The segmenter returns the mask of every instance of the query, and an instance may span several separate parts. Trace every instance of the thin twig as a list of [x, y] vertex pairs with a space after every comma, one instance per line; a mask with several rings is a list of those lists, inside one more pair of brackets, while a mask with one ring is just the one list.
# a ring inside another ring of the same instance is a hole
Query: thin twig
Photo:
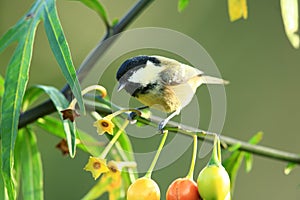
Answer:
[[[278, 160], [300, 164], [300, 155], [280, 150], [279, 150], [269, 147], [258, 145], [253, 145], [243, 141], [233, 138], [221, 135], [220, 138], [222, 143], [224, 143], [229, 146], [235, 145], [239, 144], [239, 150], [270, 158]], [[199, 129], [193, 127], [187, 126], [171, 121], [167, 124], [172, 125], [165, 128], [171, 132], [180, 133], [191, 136], [197, 134], [198, 138], [202, 140], [206, 139], [207, 141], [212, 142], [213, 142], [213, 137], [206, 137], [214, 135], [214, 133], [209, 132]], [[140, 118], [136, 119], [140, 122], [156, 127], [158, 127], [158, 124], [162, 119], [158, 117], [154, 116], [152, 116], [150, 122], [148, 119]]]

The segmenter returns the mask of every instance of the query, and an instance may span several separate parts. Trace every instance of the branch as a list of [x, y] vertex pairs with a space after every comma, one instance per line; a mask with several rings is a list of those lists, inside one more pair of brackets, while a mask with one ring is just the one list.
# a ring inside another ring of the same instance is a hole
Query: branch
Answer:
[[[153, 0], [139, 0], [132, 8], [114, 27], [110, 28], [103, 39], [99, 42], [94, 50], [92, 50], [85, 60], [82, 63], [77, 72], [78, 79], [81, 81], [85, 78], [90, 71], [95, 65], [95, 64], [102, 56], [113, 43], [117, 37], [113, 37], [113, 39], [110, 39], [109, 42], [103, 42], [112, 36], [117, 35], [129, 26], [133, 21]], [[18, 129], [22, 128], [38, 119], [39, 118], [52, 113], [56, 111], [52, 102], [49, 98], [48, 100], [25, 112], [21, 113], [19, 121]], [[65, 85], [65, 87], [60, 91], [65, 95], [67, 99], [71, 100], [72, 94], [69, 85]]]
[[[243, 141], [229, 137], [224, 136], [220, 135], [221, 142], [227, 144], [225, 145], [232, 146], [238, 144], [239, 144], [239, 150], [251, 153], [257, 155], [274, 159], [289, 162], [295, 163], [299, 165], [300, 165], [300, 155], [293, 153], [288, 152], [279, 150], [272, 148], [259, 145], [253, 145]], [[171, 121], [167, 124], [172, 126], [170, 126], [166, 127], [166, 129], [172, 132], [176, 133], [180, 133], [186, 135], [192, 136], [197, 135], [199, 139], [203, 140], [205, 139], [209, 141], [209, 142], [213, 142], [213, 137], [207, 137], [215, 134], [203, 130], [188, 126], [184, 125]], [[155, 116], [152, 116], [150, 120], [139, 117], [137, 120], [142, 123], [150, 125], [157, 128], [159, 123], [159, 122], [163, 119]]]
[[[221, 142], [226, 144], [228, 146], [232, 146], [238, 144], [239, 146], [239, 150], [251, 153], [257, 155], [282, 161], [295, 163], [300, 165], [300, 155], [293, 153], [288, 152], [279, 150], [272, 148], [259, 145], [253, 145], [243, 141], [233, 138], [220, 135]], [[209, 137], [216, 133], [213, 133], [196, 128], [177, 123], [178, 122], [170, 121], [165, 128], [171, 132], [185, 134], [183, 135], [193, 136], [196, 134], [200, 140], [205, 140], [213, 143], [213, 137]], [[119, 107], [111, 102], [110, 102], [99, 97], [86, 96], [90, 100], [86, 101], [87, 103], [87, 109], [94, 110], [96, 105], [96, 111], [100, 113], [101, 115], [105, 116], [112, 113], [111, 109], [108, 109], [108, 107], [112, 106], [113, 110], [119, 110], [124, 108]], [[148, 119], [142, 117], [138, 117], [137, 121], [143, 124], [151, 126], [157, 128], [159, 123], [164, 119], [153, 115]], [[124, 118], [129, 117], [126, 115], [124, 115]]]

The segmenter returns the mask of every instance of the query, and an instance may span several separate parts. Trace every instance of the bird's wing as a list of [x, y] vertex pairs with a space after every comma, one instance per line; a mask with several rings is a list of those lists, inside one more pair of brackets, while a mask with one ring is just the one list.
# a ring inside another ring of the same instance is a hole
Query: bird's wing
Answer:
[[175, 60], [169, 59], [168, 60], [164, 60], [161, 64], [167, 67], [165, 69], [159, 73], [161, 80], [165, 85], [169, 85], [172, 86], [184, 83], [188, 81], [193, 78], [203, 74], [203, 72], [195, 68], [188, 65], [183, 64]]

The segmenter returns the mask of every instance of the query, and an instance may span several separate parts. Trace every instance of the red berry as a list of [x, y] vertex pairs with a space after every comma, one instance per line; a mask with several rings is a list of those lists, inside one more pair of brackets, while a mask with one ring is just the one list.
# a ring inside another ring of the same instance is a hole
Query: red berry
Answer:
[[198, 192], [198, 188], [196, 183], [194, 181], [187, 178], [178, 178], [172, 182], [167, 191], [166, 198], [166, 200], [201, 200], [200, 196]]

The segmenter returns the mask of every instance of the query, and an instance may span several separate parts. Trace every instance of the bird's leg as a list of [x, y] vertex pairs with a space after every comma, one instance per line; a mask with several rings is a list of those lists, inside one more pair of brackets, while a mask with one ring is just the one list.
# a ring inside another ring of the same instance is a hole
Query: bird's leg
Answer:
[[180, 109], [177, 110], [171, 114], [165, 119], [160, 122], [158, 128], [161, 133], [163, 133], [163, 130], [166, 125], [172, 118], [180, 113]]
[[[136, 112], [131, 112], [128, 116], [128, 120], [132, 122], [136, 119], [137, 115], [138, 116]], [[140, 111], [141, 110], [149, 108], [149, 106], [143, 106], [141, 107], [135, 108], [135, 109]]]

